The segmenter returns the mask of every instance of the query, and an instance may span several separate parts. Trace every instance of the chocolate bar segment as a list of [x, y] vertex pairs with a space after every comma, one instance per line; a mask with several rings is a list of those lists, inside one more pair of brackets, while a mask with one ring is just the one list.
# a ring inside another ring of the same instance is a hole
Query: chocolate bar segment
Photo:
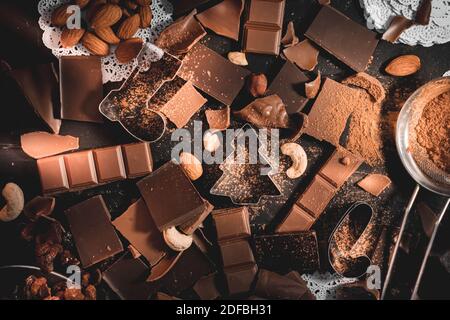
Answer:
[[135, 144], [128, 144], [122, 146], [122, 150], [126, 169], [128, 178], [132, 178], [142, 176], [150, 173], [153, 169], [153, 163], [150, 146], [148, 143], [137, 143]]
[[216, 274], [214, 273], [210, 275], [209, 275], [198, 280], [196, 284], [193, 286], [193, 290], [197, 293], [201, 300], [213, 300], [219, 297], [220, 295], [219, 291], [217, 289], [215, 282], [215, 278]]
[[71, 120], [93, 122], [103, 122], [102, 116], [99, 110], [99, 106], [103, 98], [103, 86], [101, 64], [101, 58], [94, 56], [64, 56], [60, 58], [60, 87], [61, 109], [61, 119]]
[[69, 184], [68, 180], [63, 156], [57, 156], [53, 157], [41, 159], [37, 160], [37, 165], [41, 182], [42, 189], [44, 190], [44, 193], [49, 192], [61, 192], [69, 190]]
[[232, 295], [250, 291], [256, 275], [258, 271], [258, 267], [255, 263], [234, 268], [225, 270], [225, 277], [227, 282], [227, 286], [229, 294]]
[[126, 175], [124, 163], [122, 154], [120, 146], [111, 147], [93, 150], [95, 165], [96, 165], [97, 175], [99, 183], [105, 183], [122, 179], [126, 179], [127, 175]]
[[366, 70], [375, 49], [378, 43], [377, 34], [363, 26], [353, 21], [335, 9], [330, 6], [323, 6], [305, 34], [305, 36], [346, 64], [356, 71], [360, 72]]
[[296, 204], [308, 212], [317, 219], [323, 211], [334, 196], [337, 190], [319, 175], [316, 175], [311, 183], [297, 201]]
[[318, 173], [330, 183], [337, 188], [340, 188], [359, 167], [362, 163], [362, 160], [347, 150], [343, 148], [337, 148]]
[[170, 227], [178, 226], [190, 221], [203, 214], [207, 205], [181, 167], [170, 160], [160, 168], [152, 173], [148, 176], [137, 183], [138, 187], [158, 229], [162, 231]]
[[247, 207], [241, 207], [237, 208], [230, 208], [226, 209], [214, 210], [212, 214], [215, 225], [216, 227], [218, 243], [232, 239], [236, 239], [249, 237], [251, 234], [248, 211]]
[[243, 240], [231, 241], [220, 245], [220, 249], [222, 258], [223, 265], [225, 269], [231, 267], [237, 266], [245, 264], [249, 264], [256, 263], [250, 246], [247, 240]]
[[226, 105], [230, 106], [244, 85], [245, 79], [250, 73], [249, 71], [232, 63], [214, 51], [201, 44], [196, 44], [183, 60], [183, 64], [178, 75], [186, 81], [191, 81], [194, 86]]
[[95, 196], [66, 210], [65, 212], [83, 267], [86, 268], [113, 256], [123, 251], [123, 247], [110, 221], [110, 215], [102, 196]]
[[288, 233], [295, 232], [301, 230], [309, 230], [316, 220], [315, 217], [302, 208], [295, 204], [294, 204], [285, 219], [275, 230], [276, 233]]
[[244, 27], [243, 48], [244, 52], [278, 55], [280, 50], [280, 45], [283, 21], [284, 17], [285, 0], [251, 0], [250, 2], [247, 21]]
[[70, 187], [73, 188], [77, 188], [95, 185], [98, 183], [94, 160], [92, 151], [86, 151], [82, 152], [78, 152], [67, 155], [64, 156], [65, 165]]

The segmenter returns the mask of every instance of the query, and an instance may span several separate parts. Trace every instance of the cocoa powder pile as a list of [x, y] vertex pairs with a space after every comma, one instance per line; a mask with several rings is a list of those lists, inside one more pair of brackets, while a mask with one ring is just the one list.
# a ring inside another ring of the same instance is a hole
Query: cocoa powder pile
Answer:
[[447, 173], [450, 173], [450, 91], [448, 91], [431, 100], [424, 108], [420, 119], [416, 127], [417, 141], [421, 147], [425, 149], [429, 159], [440, 169]]

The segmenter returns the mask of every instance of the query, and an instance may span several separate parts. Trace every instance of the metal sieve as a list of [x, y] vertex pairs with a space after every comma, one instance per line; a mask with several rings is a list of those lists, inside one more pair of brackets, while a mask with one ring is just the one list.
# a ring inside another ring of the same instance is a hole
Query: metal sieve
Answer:
[[398, 118], [396, 128], [396, 145], [401, 161], [408, 172], [417, 183], [412, 195], [406, 207], [400, 230], [383, 287], [381, 299], [384, 299], [391, 278], [401, 239], [411, 211], [421, 187], [448, 198], [444, 206], [438, 215], [423, 258], [420, 270], [415, 283], [411, 299], [418, 299], [418, 290], [437, 232], [439, 225], [442, 220], [450, 202], [450, 175], [444, 172], [437, 167], [424, 155], [422, 150], [418, 145], [416, 138], [416, 126], [422, 114], [423, 109], [429, 101], [445, 92], [450, 91], [450, 77], [443, 77], [431, 81], [421, 87], [412, 94], [403, 106]]

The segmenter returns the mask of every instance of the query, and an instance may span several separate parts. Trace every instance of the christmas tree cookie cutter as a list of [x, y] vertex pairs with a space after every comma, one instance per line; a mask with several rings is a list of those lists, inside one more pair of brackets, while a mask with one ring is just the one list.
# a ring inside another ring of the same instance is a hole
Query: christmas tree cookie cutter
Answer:
[[[282, 194], [280, 185], [272, 178], [278, 168], [273, 158], [268, 154], [267, 142], [263, 143], [255, 129], [251, 125], [247, 124], [236, 132], [233, 138], [232, 151], [225, 159], [219, 167], [223, 174], [210, 190], [210, 194], [215, 195], [229, 197], [234, 205], [258, 205], [263, 197], [280, 197]], [[257, 147], [252, 149], [257, 151], [257, 155], [251, 153], [252, 148], [239, 144], [242, 138], [245, 142], [252, 141], [257, 141]], [[246, 154], [243, 164], [239, 156], [243, 150]], [[255, 157], [259, 159], [258, 163], [246, 162]], [[253, 140], [250, 139], [253, 135]]]

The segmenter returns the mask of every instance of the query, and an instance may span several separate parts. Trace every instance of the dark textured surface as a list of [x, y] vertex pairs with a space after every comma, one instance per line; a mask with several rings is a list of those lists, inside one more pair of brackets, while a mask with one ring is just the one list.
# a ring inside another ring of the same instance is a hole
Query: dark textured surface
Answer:
[[[415, 183], [403, 168], [398, 158], [392, 137], [391, 146], [385, 150], [388, 160], [386, 166], [374, 168], [364, 165], [359, 170], [339, 192], [325, 212], [313, 227], [318, 236], [321, 258], [321, 271], [331, 271], [326, 258], [326, 246], [331, 232], [347, 207], [356, 200], [363, 200], [373, 205], [377, 217], [382, 223], [397, 225], [400, 221], [405, 205]], [[394, 45], [381, 40], [375, 52], [367, 73], [378, 77], [388, 91], [388, 99], [384, 106], [384, 113], [395, 108], [393, 99], [396, 88], [409, 93], [428, 81], [441, 75], [450, 68], [450, 43], [429, 48]], [[1, 80], [1, 91], [3, 96], [0, 134], [0, 186], [12, 180], [22, 186], [27, 200], [32, 199], [40, 190], [35, 161], [27, 157], [18, 146], [20, 133], [42, 129], [20, 96], [14, 93], [14, 85]], [[10, 45], [0, 47], [0, 58], [4, 59], [14, 68], [52, 61], [56, 61], [40, 41], [40, 31], [37, 25], [37, 1], [14, 1], [6, 8], [4, 2], [0, 6], [0, 35], [5, 43]], [[273, 228], [282, 218], [332, 152], [332, 147], [325, 143], [319, 143], [308, 136], [300, 139], [308, 154], [309, 164], [305, 175], [296, 182], [288, 181], [288, 200], [265, 200], [261, 206], [252, 208], [251, 219], [254, 232], [271, 234]], [[135, 182], [131, 180], [114, 183], [79, 193], [64, 194], [58, 197], [54, 215], [66, 223], [62, 211], [67, 208], [97, 194], [102, 194], [114, 218], [122, 213], [139, 195]], [[102, 125], [64, 121], [61, 133], [79, 136], [81, 149], [121, 144], [134, 141], [118, 124], [107, 121]], [[17, 221], [9, 224], [0, 223], [0, 264], [19, 263], [33, 264], [32, 248], [18, 238], [23, 217]], [[450, 298], [450, 276], [441, 265], [437, 257], [433, 257], [429, 265], [430, 269], [425, 276], [424, 297]], [[289, 20], [293, 20], [298, 35], [302, 35], [310, 24], [319, 8], [315, 1], [291, 0], [286, 3], [285, 28]], [[382, 72], [387, 62], [401, 54], [415, 54], [421, 57], [423, 67], [417, 74], [406, 78], [392, 78]], [[393, 181], [393, 187], [377, 198], [354, 186], [367, 172], [388, 172]], [[339, 80], [353, 74], [352, 70], [327, 53], [321, 50], [318, 68], [324, 76]], [[205, 168], [206, 175], [195, 183], [202, 195], [217, 207], [232, 206], [231, 200], [212, 196], [207, 193], [220, 175], [215, 165]], [[254, 72], [266, 72], [270, 82], [281, 68], [283, 61], [271, 56], [248, 54], [249, 69]], [[421, 259], [423, 250], [412, 250], [412, 259], [402, 255], [403, 267], [394, 279], [400, 296], [407, 296], [408, 280], [415, 271], [414, 262]], [[208, 33], [203, 42], [224, 56], [228, 51], [238, 51], [242, 48], [239, 43]], [[156, 168], [170, 159], [170, 146], [177, 144], [170, 141], [170, 135], [166, 135], [161, 142], [151, 145]], [[364, 24], [363, 13], [357, 1], [333, 1], [333, 6], [359, 23]], [[449, 250], [449, 217], [444, 220], [433, 251], [435, 256]], [[423, 191], [420, 196], [436, 209], [442, 204], [442, 198], [433, 196]], [[421, 234], [419, 221], [417, 215], [409, 229], [414, 238]], [[24, 18], [20, 19], [20, 28], [10, 27], [18, 15], [27, 17], [29, 24], [24, 23]], [[240, 97], [233, 107], [240, 108], [247, 104], [247, 97]], [[211, 223], [206, 221], [207, 233], [214, 233]], [[212, 100], [206, 106], [212, 108], [221, 106]], [[419, 239], [419, 248], [423, 248], [424, 236]], [[205, 120], [201, 111], [195, 118]], [[116, 85], [105, 86], [105, 93]], [[243, 124], [233, 121], [233, 125], [237, 127]], [[308, 112], [312, 101], [304, 108]]]

